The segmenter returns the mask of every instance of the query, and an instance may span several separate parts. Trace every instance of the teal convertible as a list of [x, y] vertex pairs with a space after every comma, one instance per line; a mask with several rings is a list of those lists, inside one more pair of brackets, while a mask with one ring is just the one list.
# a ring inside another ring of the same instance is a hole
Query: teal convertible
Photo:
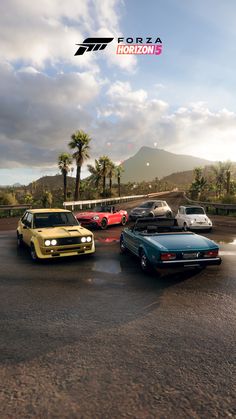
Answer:
[[122, 254], [128, 250], [139, 258], [141, 267], [143, 271], [147, 271], [151, 268], [166, 268], [187, 267], [200, 268], [209, 265], [218, 265], [222, 262], [219, 256], [219, 247], [215, 242], [203, 236], [190, 232], [182, 231], [176, 224], [176, 220], [174, 219], [160, 217], [158, 218], [148, 218], [138, 219], [134, 226], [124, 229], [120, 238], [120, 247]]

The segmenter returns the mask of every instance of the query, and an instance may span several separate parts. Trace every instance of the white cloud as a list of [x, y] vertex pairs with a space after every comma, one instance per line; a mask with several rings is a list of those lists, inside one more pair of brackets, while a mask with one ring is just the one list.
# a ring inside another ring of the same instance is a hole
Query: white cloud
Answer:
[[98, 62], [99, 58], [105, 58], [109, 64], [115, 65], [126, 70], [133, 70], [136, 63], [135, 57], [117, 58], [112, 44], [107, 47], [106, 51], [100, 52], [96, 54], [86, 53], [79, 57], [74, 55], [76, 51], [76, 43], [81, 43], [87, 36], [116, 36], [121, 32], [119, 24], [122, 7], [122, 2], [118, 0], [107, 0], [102, 2], [98, 0], [71, 0], [67, 2], [60, 0], [41, 0], [37, 2], [26, 0], [3, 0], [1, 4], [0, 49], [0, 59], [15, 63], [21, 62], [26, 68], [31, 66], [37, 69], [44, 69], [48, 64], [56, 66], [62, 62], [84, 69], [99, 69]]

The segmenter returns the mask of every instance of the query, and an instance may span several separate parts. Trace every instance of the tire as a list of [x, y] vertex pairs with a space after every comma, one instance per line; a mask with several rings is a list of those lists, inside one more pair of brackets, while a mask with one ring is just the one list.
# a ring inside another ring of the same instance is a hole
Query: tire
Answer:
[[151, 265], [144, 251], [142, 249], [140, 252], [140, 266], [143, 272], [148, 273], [149, 273], [153, 270], [152, 269]]
[[186, 223], [184, 221], [183, 227], [183, 231], [187, 232], [188, 231], [188, 227]]
[[105, 230], [107, 228], [108, 222], [107, 218], [104, 217], [101, 221], [101, 225], [100, 226], [102, 230]]
[[172, 218], [173, 216], [171, 211], [167, 211], [165, 215], [166, 215], [167, 218]]
[[154, 213], [152, 212], [147, 216], [153, 218], [154, 218]]
[[23, 242], [22, 237], [17, 231], [17, 247], [20, 248], [23, 246]]
[[122, 216], [121, 223], [122, 226], [125, 226], [127, 222], [127, 220], [125, 216]]
[[38, 260], [37, 254], [35, 248], [35, 247], [33, 243], [31, 243], [30, 249], [30, 253], [32, 261], [35, 262]]
[[127, 249], [124, 243], [123, 235], [122, 237], [121, 235], [120, 242], [120, 252], [123, 254], [127, 252]]

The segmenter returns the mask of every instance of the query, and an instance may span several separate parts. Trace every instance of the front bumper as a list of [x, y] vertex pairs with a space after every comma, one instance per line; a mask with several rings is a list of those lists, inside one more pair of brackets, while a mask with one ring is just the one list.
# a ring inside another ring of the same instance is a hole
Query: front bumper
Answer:
[[75, 256], [94, 253], [95, 251], [95, 245], [94, 241], [91, 243], [62, 246], [60, 246], [40, 247], [38, 243], [34, 243], [36, 253], [38, 258], [41, 259], [49, 259], [61, 257], [71, 256]]
[[188, 260], [190, 259], [184, 260], [179, 260], [161, 261], [156, 264], [156, 268], [161, 269], [169, 268], [174, 268], [179, 267], [177, 268], [186, 267], [203, 267], [211, 265], [220, 265], [222, 261], [220, 257], [216, 257], [218, 258], [208, 258], [194, 259]]

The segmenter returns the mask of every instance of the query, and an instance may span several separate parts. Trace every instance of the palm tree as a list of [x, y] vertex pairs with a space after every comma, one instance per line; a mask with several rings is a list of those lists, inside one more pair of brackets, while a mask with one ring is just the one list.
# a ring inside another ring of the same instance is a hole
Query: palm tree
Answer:
[[121, 194], [121, 175], [124, 171], [124, 170], [123, 166], [119, 165], [115, 167], [115, 172], [117, 180], [118, 186], [118, 195], [120, 198]]
[[91, 140], [91, 137], [83, 131], [79, 130], [80, 131], [77, 131], [71, 135], [71, 140], [69, 144], [70, 149], [75, 150], [76, 148], [76, 150], [73, 154], [73, 158], [75, 159], [77, 168], [76, 175], [76, 183], [75, 187], [74, 200], [76, 201], [78, 200], [80, 184], [81, 174], [81, 168], [83, 164], [84, 160], [88, 159], [89, 157], [89, 151], [90, 147], [89, 144]]
[[223, 190], [225, 187], [225, 185], [227, 189], [227, 176], [228, 178], [228, 184], [229, 186], [230, 176], [230, 169], [232, 164], [228, 161], [229, 162], [219, 162], [218, 165], [215, 165], [211, 167], [213, 173], [215, 178], [216, 189], [218, 197], [220, 197], [222, 194]]
[[58, 157], [58, 166], [61, 172], [63, 177], [64, 195], [64, 201], [66, 201], [67, 197], [67, 177], [68, 173], [71, 169], [72, 160], [72, 156], [70, 154], [66, 153], [61, 153]]
[[106, 178], [108, 174], [108, 170], [110, 162], [110, 161], [109, 157], [104, 155], [104, 156], [99, 157], [99, 159], [98, 161], [101, 167], [101, 173], [103, 189], [102, 193], [103, 197], [105, 197], [106, 187]]
[[87, 165], [87, 167], [88, 169], [91, 174], [90, 179], [89, 177], [90, 182], [94, 185], [96, 189], [98, 189], [102, 178], [101, 167], [101, 166], [98, 160], [96, 159], [95, 158], [95, 162], [94, 166], [90, 164]]
[[107, 175], [109, 179], [109, 186], [110, 196], [112, 196], [112, 178], [114, 177], [115, 171], [115, 165], [110, 159], [110, 162], [108, 164], [108, 170]]

